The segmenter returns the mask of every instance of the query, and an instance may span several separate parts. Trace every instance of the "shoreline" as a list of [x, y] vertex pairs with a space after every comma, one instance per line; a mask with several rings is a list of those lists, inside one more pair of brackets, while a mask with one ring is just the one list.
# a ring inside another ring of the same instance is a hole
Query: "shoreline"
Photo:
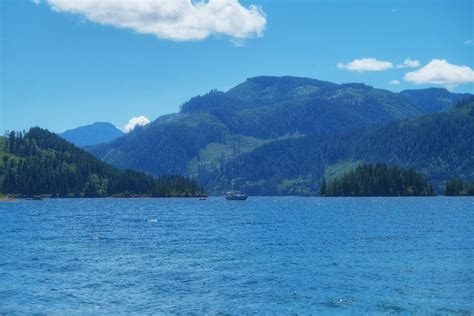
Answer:
[[[432, 195], [422, 196], [423, 195], [418, 196], [412, 195], [414, 196], [309, 196], [287, 195], [256, 195], [248, 197], [252, 197], [281, 198], [291, 198], [289, 197], [308, 199], [306, 198], [325, 199], [355, 199], [378, 198], [390, 198], [394, 199], [407, 198], [464, 198], [470, 198], [474, 197], [474, 196], [468, 196], [464, 195], [454, 196], [438, 195], [430, 196]], [[211, 195], [209, 196], [171, 196], [163, 197], [141, 196], [135, 196], [131, 197], [119, 196], [97, 197], [58, 197], [54, 198], [46, 196], [41, 197], [37, 200], [53, 200], [66, 199], [70, 200], [81, 199], [189, 199], [206, 200], [212, 198], [218, 198], [223, 196], [217, 195]], [[0, 197], [0, 202], [13, 202], [21, 200], [34, 200], [36, 199], [25, 197]]]

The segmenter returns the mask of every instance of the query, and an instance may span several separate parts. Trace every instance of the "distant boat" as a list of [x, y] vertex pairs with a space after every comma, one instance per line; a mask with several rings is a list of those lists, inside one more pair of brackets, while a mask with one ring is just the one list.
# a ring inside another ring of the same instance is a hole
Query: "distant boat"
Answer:
[[227, 200], [246, 200], [248, 197], [248, 195], [239, 191], [230, 191], [225, 194], [226, 201]]
[[[225, 199], [228, 200], [246, 200], [249, 196], [243, 192], [241, 182], [242, 178], [236, 178], [232, 178], [231, 182], [231, 191], [228, 191], [225, 195]], [[238, 184], [239, 190], [235, 190], [234, 187], [237, 180]], [[233, 168], [232, 170], [232, 177], [233, 177]]]

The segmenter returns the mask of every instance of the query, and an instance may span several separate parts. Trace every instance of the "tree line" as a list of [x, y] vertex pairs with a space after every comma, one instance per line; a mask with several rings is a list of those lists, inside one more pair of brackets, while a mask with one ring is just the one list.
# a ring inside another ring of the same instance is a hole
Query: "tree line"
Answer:
[[390, 167], [384, 164], [379, 164], [375, 165], [366, 165], [360, 166], [338, 179], [332, 180], [328, 182], [324, 179], [320, 189], [320, 196], [431, 196], [435, 195], [434, 189], [429, 185], [424, 177], [412, 169], [408, 170], [401, 169], [397, 166]]
[[447, 196], [474, 196], [474, 182], [464, 182], [459, 178], [453, 178], [446, 183], [445, 194]]

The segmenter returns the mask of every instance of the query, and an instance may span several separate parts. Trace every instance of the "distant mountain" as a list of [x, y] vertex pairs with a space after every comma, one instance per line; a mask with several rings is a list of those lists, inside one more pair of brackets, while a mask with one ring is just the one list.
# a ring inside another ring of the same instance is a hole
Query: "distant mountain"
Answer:
[[124, 135], [124, 133], [115, 127], [113, 124], [105, 122], [97, 122], [92, 124], [68, 130], [58, 135], [72, 143], [77, 146], [82, 147], [90, 145], [95, 145], [109, 142], [119, 137]]
[[7, 138], [0, 137], [0, 193], [17, 195], [21, 196], [48, 195], [55, 197], [102, 197], [114, 195], [125, 196], [199, 196], [203, 194], [202, 189], [193, 181], [181, 176], [163, 176], [157, 179], [140, 172], [128, 170], [119, 170], [99, 160], [90, 154], [78, 148], [51, 132], [36, 127], [29, 130], [26, 134], [11, 132]]
[[462, 94], [452, 93], [446, 89], [442, 88], [426, 88], [428, 89], [410, 90], [402, 90], [399, 94], [404, 97], [415, 105], [417, 109], [426, 114], [438, 112], [445, 110], [451, 107], [457, 103], [469, 97], [471, 95], [467, 93]]
[[[441, 106], [439, 101], [433, 108], [426, 105], [430, 90], [420, 90], [420, 97], [415, 90], [399, 94], [358, 83], [338, 84], [307, 78], [262, 76], [249, 79], [226, 92], [214, 90], [202, 96], [194, 97], [182, 105], [180, 113], [163, 116], [146, 126], [136, 128], [133, 132], [105, 144], [85, 148], [101, 159], [121, 168], [137, 169], [156, 175], [169, 174], [194, 175], [213, 192], [224, 190], [229, 176], [226, 172], [231, 164], [247, 154], [259, 151], [262, 146], [272, 146], [274, 142], [284, 142], [290, 146], [293, 140], [308, 137], [320, 137], [331, 140], [338, 135], [350, 135], [364, 129], [430, 114]], [[283, 178], [277, 177], [278, 188], [269, 186], [268, 195], [277, 192], [294, 193], [296, 187], [302, 187], [292, 176], [301, 175], [315, 159], [289, 155], [286, 159], [295, 162]], [[260, 187], [264, 187], [267, 180], [273, 183], [267, 176], [266, 167], [261, 165], [246, 176], [261, 183]], [[457, 100], [465, 96], [443, 90], [444, 99]], [[314, 174], [313, 180], [319, 183], [320, 174], [312, 172], [304, 175]], [[272, 160], [275, 153], [270, 153], [262, 161]], [[432, 91], [440, 96], [440, 91], [436, 89]], [[289, 179], [284, 183], [279, 183], [284, 179]]]

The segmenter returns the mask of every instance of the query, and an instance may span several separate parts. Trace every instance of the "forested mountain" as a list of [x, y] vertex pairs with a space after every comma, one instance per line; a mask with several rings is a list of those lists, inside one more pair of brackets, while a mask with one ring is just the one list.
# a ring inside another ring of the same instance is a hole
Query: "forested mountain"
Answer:
[[101, 159], [118, 167], [140, 170], [156, 175], [171, 174], [187, 174], [187, 164], [199, 154], [200, 149], [204, 148], [211, 143], [220, 143], [225, 141], [225, 136], [228, 132], [226, 126], [213, 115], [206, 113], [198, 113], [194, 115], [182, 114], [171, 116], [165, 121], [158, 120], [142, 127], [137, 127], [130, 133], [107, 144], [85, 148]]
[[238, 162], [227, 165], [224, 177], [228, 178], [230, 168], [239, 166], [241, 174], [249, 183], [249, 189], [256, 194], [269, 194], [273, 192], [285, 193], [285, 183], [292, 182], [303, 187], [303, 191], [311, 191], [319, 187], [320, 179], [334, 168], [349, 171], [361, 163], [376, 163], [380, 162], [415, 169], [424, 175], [441, 190], [446, 180], [456, 176], [466, 179], [474, 179], [474, 101], [441, 113], [433, 114], [413, 119], [390, 123], [384, 126], [368, 128], [354, 132], [335, 136], [323, 135], [309, 136], [272, 142], [261, 146], [249, 153], [241, 155]]
[[394, 93], [361, 84], [344, 84], [340, 85], [307, 78], [283, 77], [258, 77], [250, 79], [227, 92], [213, 91], [203, 96], [198, 96], [183, 104], [181, 113], [191, 115], [195, 113], [204, 112], [211, 114], [225, 124], [230, 133], [266, 139], [292, 134], [337, 133], [377, 123], [383, 123], [395, 120], [412, 117], [422, 114], [412, 103]]
[[129, 196], [197, 196], [204, 194], [201, 188], [193, 181], [181, 176], [163, 176], [157, 179], [140, 172], [128, 170], [119, 170], [99, 160], [90, 154], [78, 148], [54, 134], [43, 129], [37, 128], [32, 128], [26, 134], [11, 132], [6, 139], [1, 138], [0, 158], [0, 193], [24, 196], [45, 195], [64, 197], [102, 197], [114, 195]]
[[[287, 157], [289, 169], [271, 171], [273, 167], [279, 168], [279, 153], [271, 150], [281, 145], [281, 155], [291, 152], [291, 148], [305, 142], [311, 149], [317, 140], [325, 141], [349, 137], [354, 133], [363, 134], [365, 129], [373, 130], [380, 126], [399, 121], [419, 117], [445, 107], [448, 103], [466, 97], [441, 89], [409, 90], [399, 94], [357, 83], [337, 84], [313, 79], [292, 77], [263, 77], [251, 78], [226, 92], [214, 90], [202, 96], [195, 97], [183, 104], [180, 113], [163, 116], [146, 126], [137, 128], [132, 132], [108, 143], [85, 148], [97, 157], [118, 167], [141, 170], [156, 175], [169, 174], [194, 175], [213, 192], [225, 190], [230, 176], [229, 167], [240, 159], [249, 159], [249, 170], [242, 170], [249, 181], [249, 188], [253, 193], [268, 194], [303, 194], [316, 190], [326, 167], [316, 157], [301, 155], [298, 151]], [[329, 155], [339, 158], [331, 160], [330, 167], [345, 155], [354, 163], [346, 148], [339, 148]], [[251, 166], [254, 162], [248, 157], [259, 156], [261, 151], [264, 155], [260, 161], [269, 161], [267, 166], [259, 162], [257, 169]], [[437, 103], [429, 107], [431, 98]], [[380, 161], [391, 163], [379, 155]], [[436, 94], [430, 98], [430, 93]]]
[[415, 105], [417, 109], [426, 114], [438, 112], [446, 110], [465, 99], [470, 97], [470, 95], [466, 93], [462, 94], [450, 93], [447, 89], [441, 88], [426, 88], [428, 89], [408, 90], [402, 90], [399, 94], [404, 97]]
[[115, 127], [113, 124], [105, 122], [96, 122], [92, 124], [71, 129], [59, 134], [58, 135], [79, 147], [83, 147], [89, 145], [94, 145], [109, 142], [123, 135], [124, 133]]
[[376, 165], [366, 165], [360, 166], [341, 177], [327, 182], [324, 178], [322, 184], [320, 191], [320, 196], [430, 196], [435, 195], [435, 191], [427, 182], [425, 178], [413, 170], [404, 170], [396, 166], [390, 167], [384, 164], [378, 164]]

